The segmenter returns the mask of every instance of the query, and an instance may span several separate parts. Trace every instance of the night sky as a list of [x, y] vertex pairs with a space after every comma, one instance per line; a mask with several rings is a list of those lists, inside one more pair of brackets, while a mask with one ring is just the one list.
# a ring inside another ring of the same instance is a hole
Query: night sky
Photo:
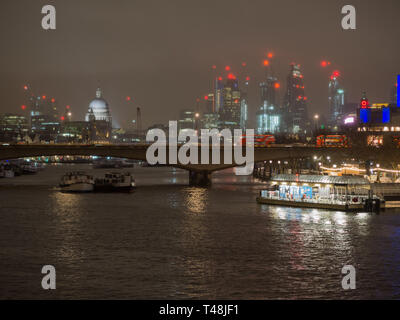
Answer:
[[[262, 80], [263, 71], [262, 62], [270, 50], [274, 52], [273, 68], [281, 83], [281, 97], [286, 87], [286, 76], [291, 62], [300, 63], [303, 71], [310, 113], [326, 113], [328, 77], [333, 68], [340, 70], [348, 102], [358, 102], [364, 88], [371, 102], [387, 102], [391, 87], [395, 82], [395, 76], [400, 73], [400, 0], [394, 0], [281, 0], [277, 1], [261, 0], [165, 1], [101, 0], [63, 1], [2, 0], [0, 15], [1, 58], [0, 63], [0, 112], [22, 113], [20, 106], [27, 102], [23, 89], [24, 84], [29, 83], [35, 92], [57, 98], [60, 106], [71, 105], [74, 120], [82, 120], [98, 84], [103, 88], [105, 99], [109, 102], [115, 125], [125, 125], [135, 117], [137, 105], [141, 106], [144, 126], [178, 119], [179, 110], [195, 107], [197, 97], [202, 97], [211, 89], [212, 65], [218, 65], [218, 75], [224, 75], [223, 67], [229, 64], [236, 75], [251, 77], [249, 118], [254, 122], [255, 112], [259, 106], [258, 82]], [[347, 4], [353, 4], [357, 10], [357, 31], [344, 31], [341, 27], [341, 7]], [[46, 31], [41, 28], [41, 7], [46, 4], [55, 5], [57, 12], [57, 31]], [[320, 62], [325, 59], [333, 62], [330, 70], [320, 68]], [[134, 102], [127, 103], [124, 98], [131, 95]], [[247, 62], [247, 67], [243, 71], [242, 62]]]

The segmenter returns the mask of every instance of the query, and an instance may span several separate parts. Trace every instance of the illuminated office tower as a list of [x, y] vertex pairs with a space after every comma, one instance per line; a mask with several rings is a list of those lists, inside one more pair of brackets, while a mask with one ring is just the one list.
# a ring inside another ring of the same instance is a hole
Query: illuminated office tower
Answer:
[[248, 76], [245, 80], [244, 84], [244, 88], [242, 92], [241, 93], [241, 101], [240, 108], [241, 106], [240, 121], [240, 127], [243, 131], [244, 130], [247, 128], [248, 114], [248, 90], [249, 82], [250, 78]]
[[305, 92], [304, 87], [303, 79], [303, 75], [300, 70], [300, 65], [292, 63], [290, 66], [290, 70], [289, 74], [287, 78], [287, 87], [285, 96], [283, 109], [285, 126], [284, 124], [284, 131], [291, 133], [298, 134], [305, 133], [307, 122], [308, 124], [308, 115]]
[[260, 88], [261, 104], [260, 108], [256, 113], [256, 131], [258, 134], [271, 133], [277, 133], [280, 131], [281, 121], [281, 111], [278, 104], [277, 100], [277, 96], [280, 85], [276, 77], [273, 77], [269, 61], [265, 59], [264, 63], [265, 73], [265, 81], [260, 83]]
[[222, 129], [226, 128], [231, 129], [236, 129], [240, 128], [241, 106], [241, 94], [239, 89], [237, 77], [232, 74], [229, 74], [226, 80], [222, 93], [223, 102], [221, 107], [219, 108], [220, 120], [220, 125]]
[[339, 71], [334, 71], [330, 77], [329, 86], [329, 123], [333, 126], [337, 126], [340, 122], [343, 116], [344, 110], [344, 90], [340, 85], [338, 80], [340, 76]]
[[178, 131], [180, 131], [186, 129], [195, 129], [195, 118], [196, 112], [192, 110], [188, 109], [180, 111], [180, 114], [178, 122]]
[[397, 96], [398, 88], [396, 83], [392, 88], [390, 94], [390, 103], [395, 104], [397, 104]]
[[2, 114], [0, 117], [0, 141], [4, 142], [8, 142], [15, 141], [13, 142], [21, 141], [29, 132], [29, 123], [27, 117], [22, 115], [12, 114]]
[[218, 128], [219, 120], [219, 115], [215, 110], [215, 98], [214, 100], [215, 95], [212, 93], [210, 93], [204, 97], [205, 101], [205, 108], [204, 112], [201, 116], [200, 123], [201, 125], [201, 129], [216, 129]]
[[212, 93], [210, 93], [204, 96], [205, 104], [205, 108], [204, 112], [207, 113], [213, 113], [215, 112], [214, 107], [215, 109], [214, 94]]
[[214, 112], [219, 112], [223, 104], [223, 88], [224, 90], [223, 78], [221, 77], [219, 77], [215, 79], [215, 85], [214, 104]]

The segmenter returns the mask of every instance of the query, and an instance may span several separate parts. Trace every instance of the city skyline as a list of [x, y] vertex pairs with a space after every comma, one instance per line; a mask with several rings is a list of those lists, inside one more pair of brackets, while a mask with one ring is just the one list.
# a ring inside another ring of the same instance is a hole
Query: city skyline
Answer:
[[[252, 6], [238, 3], [227, 8], [222, 3], [213, 6], [209, 3], [190, 7], [176, 1], [166, 8], [164, 4], [157, 4], [157, 10], [151, 11], [149, 5], [134, 5], [126, 2], [110, 11], [106, 9], [111, 5], [96, 1], [99, 11], [91, 10], [93, 3], [89, 1], [77, 7], [56, 2], [58, 18], [58, 26], [54, 34], [44, 33], [39, 24], [40, 12], [39, 7], [37, 16], [23, 12], [35, 12], [35, 4], [30, 3], [18, 4], [8, 2], [4, 6], [2, 24], [7, 24], [9, 28], [2, 28], [0, 39], [9, 44], [5, 47], [0, 84], [1, 112], [21, 113], [20, 106], [25, 103], [22, 86], [28, 82], [38, 92], [57, 97], [62, 109], [66, 105], [71, 105], [74, 120], [83, 119], [96, 87], [101, 86], [108, 101], [117, 126], [127, 126], [123, 119], [134, 119], [137, 105], [142, 108], [144, 127], [177, 118], [181, 110], [195, 107], [197, 98], [201, 98], [210, 92], [215, 66], [222, 76], [224, 66], [229, 65], [242, 81], [243, 77], [250, 76], [248, 92], [249, 108], [249, 126], [255, 128], [255, 114], [259, 107], [259, 83], [263, 81], [262, 62], [270, 51], [274, 52], [274, 72], [282, 85], [285, 81], [288, 65], [292, 62], [300, 64], [304, 74], [309, 114], [328, 112], [328, 93], [329, 71], [319, 65], [322, 60], [332, 61], [332, 66], [341, 71], [341, 85], [345, 88], [347, 102], [358, 102], [363, 90], [367, 90], [370, 101], [383, 102], [389, 101], [390, 89], [395, 81], [396, 67], [396, 44], [391, 37], [384, 37], [384, 31], [395, 27], [395, 13], [391, 8], [396, 5], [393, 1], [362, 3], [356, 0], [358, 29], [345, 33], [340, 26], [340, 6], [333, 2], [320, 7], [320, 12], [307, 11], [307, 21], [302, 20], [303, 12], [318, 4], [308, 1], [297, 4], [290, 3], [289, 9], [272, 2], [256, 3]], [[239, 16], [242, 9], [242, 19], [229, 19], [213, 33], [213, 26], [218, 24], [218, 16], [224, 13], [230, 16]], [[10, 21], [10, 11], [20, 11], [21, 21]], [[192, 19], [183, 35], [178, 23]], [[136, 29], [151, 22], [157, 22], [148, 31]], [[371, 15], [379, 5], [381, 19], [373, 19]], [[168, 38], [162, 39], [166, 31], [162, 29], [163, 22], [168, 21]], [[277, 99], [281, 105], [285, 88], [283, 84]], [[322, 29], [316, 26], [319, 19], [326, 20]], [[121, 15], [127, 19], [119, 19], [117, 24], [112, 23], [117, 15]], [[170, 23], [168, 16], [176, 18], [177, 23]], [[261, 17], [260, 8], [265, 8], [265, 17]], [[273, 31], [265, 27], [271, 24], [275, 25]], [[132, 96], [131, 102], [125, 100], [126, 96]], [[273, 12], [278, 13], [279, 21], [274, 17]], [[382, 50], [385, 46], [389, 49], [382, 54]], [[107, 24], [107, 28], [96, 27]], [[143, 15], [148, 17], [147, 22], [143, 19]], [[208, 16], [200, 15], [206, 11]], [[264, 27], [258, 30], [258, 24]]]
[[131, 309], [142, 318], [258, 318], [270, 311], [267, 300], [322, 300], [397, 299], [399, 291], [398, 253], [400, 214], [400, 75], [398, 28], [399, 0], [302, 0], [237, 0], [171, 1], [93, 0], [73, 1], [51, 0], [3, 0], [0, 15], [0, 40], [3, 48], [0, 63], [0, 261], [0, 299], [7, 300], [138, 300]]

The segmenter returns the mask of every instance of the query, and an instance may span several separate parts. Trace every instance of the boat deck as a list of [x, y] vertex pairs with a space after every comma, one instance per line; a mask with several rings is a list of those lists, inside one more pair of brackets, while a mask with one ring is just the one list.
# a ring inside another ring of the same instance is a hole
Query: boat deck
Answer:
[[315, 202], [299, 201], [279, 199], [266, 198], [262, 197], [257, 197], [257, 202], [262, 204], [277, 205], [293, 207], [314, 208], [342, 211], [355, 211], [364, 209], [364, 205], [361, 203], [352, 204], [352, 203], [347, 204], [343, 203], [344, 204], [336, 203], [319, 203]]

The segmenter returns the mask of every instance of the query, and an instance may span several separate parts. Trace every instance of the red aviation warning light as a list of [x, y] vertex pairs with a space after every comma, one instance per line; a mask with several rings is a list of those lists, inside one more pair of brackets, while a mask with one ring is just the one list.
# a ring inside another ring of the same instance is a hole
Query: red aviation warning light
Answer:
[[322, 61], [321, 61], [320, 65], [322, 65], [320, 66], [324, 68], [331, 65], [331, 62], [324, 60]]
[[264, 60], [263, 63], [264, 66], [269, 66], [270, 63], [269, 60]]
[[228, 75], [228, 79], [235, 80], [236, 78], [236, 76], [231, 73], [229, 74]]
[[332, 81], [335, 77], [336, 78], [340, 77], [340, 72], [337, 70], [333, 71], [333, 72], [331, 76]]
[[66, 109], [70, 109], [70, 105], [68, 105], [67, 104]]
[[26, 110], [26, 105], [22, 105], [21, 108], [22, 110]]
[[360, 107], [363, 109], [369, 108], [369, 103], [367, 99], [363, 99], [361, 102]]
[[42, 98], [44, 100], [46, 100], [47, 96], [46, 98], [46, 95], [43, 95]]
[[26, 92], [28, 90], [28, 86], [26, 85], [25, 84], [23, 88]]
[[278, 82], [274, 84], [275, 89], [279, 89], [280, 87], [280, 82], [279, 84]]
[[246, 62], [242, 62], [242, 66], [245, 67], [247, 66], [247, 63]]
[[127, 96], [126, 98], [126, 102], [127, 100], [128, 102], [131, 101], [131, 97], [129, 96]]
[[63, 117], [62, 115], [60, 118], [61, 121], [64, 121], [65, 119], [64, 115]]
[[204, 100], [208, 100], [209, 97], [206, 95], [204, 96]]
[[271, 59], [274, 57], [274, 53], [270, 52], [267, 54], [267, 56], [270, 60]]
[[250, 81], [250, 77], [248, 75], [246, 78], [246, 81]]
[[219, 78], [218, 76], [218, 80], [221, 81], [224, 79], [220, 76]]
[[231, 70], [230, 66], [226, 66], [225, 69], [226, 71], [230, 71]]
[[217, 68], [216, 65], [213, 65], [212, 68], [213, 69], [215, 70]]
[[51, 101], [53, 103], [55, 103], [55, 98], [52, 98]]

